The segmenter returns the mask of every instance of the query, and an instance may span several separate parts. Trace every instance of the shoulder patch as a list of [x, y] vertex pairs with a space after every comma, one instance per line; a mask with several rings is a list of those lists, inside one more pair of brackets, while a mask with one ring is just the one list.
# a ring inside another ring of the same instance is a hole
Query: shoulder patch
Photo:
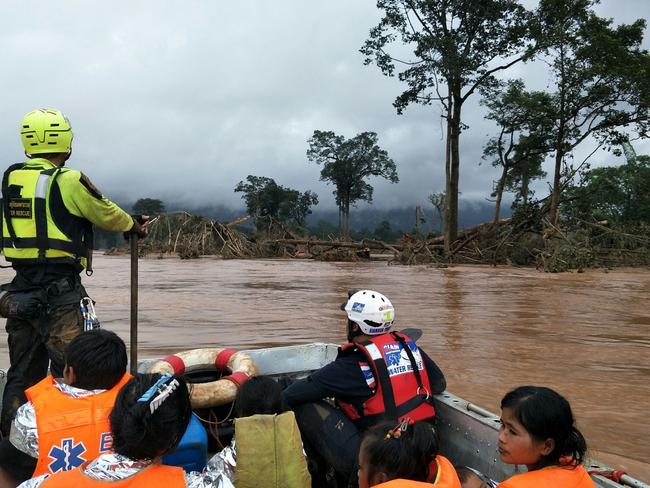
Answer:
[[87, 188], [90, 193], [96, 198], [98, 199], [102, 199], [103, 197], [102, 193], [97, 189], [87, 176], [83, 173], [81, 173], [80, 181], [83, 186]]

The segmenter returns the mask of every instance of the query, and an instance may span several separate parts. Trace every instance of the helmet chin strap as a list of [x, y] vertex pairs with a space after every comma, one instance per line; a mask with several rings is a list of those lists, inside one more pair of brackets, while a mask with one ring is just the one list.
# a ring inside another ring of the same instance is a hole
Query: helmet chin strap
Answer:
[[[360, 335], [360, 330], [355, 322], [352, 321], [348, 319], [347, 322], [347, 338], [348, 342], [352, 342], [354, 338], [355, 337], [359, 335]], [[355, 331], [353, 326], [357, 326], [358, 329]]]

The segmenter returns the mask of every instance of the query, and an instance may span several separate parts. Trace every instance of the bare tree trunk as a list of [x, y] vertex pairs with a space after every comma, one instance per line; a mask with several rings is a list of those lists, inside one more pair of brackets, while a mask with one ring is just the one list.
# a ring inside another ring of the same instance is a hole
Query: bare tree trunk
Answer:
[[494, 223], [499, 222], [501, 204], [502, 200], [502, 195], [504, 190], [508, 167], [504, 164], [502, 174], [497, 184], [497, 187], [495, 192], [496, 194], [495, 210]]
[[559, 88], [560, 92], [560, 104], [559, 111], [560, 117], [556, 142], [555, 164], [553, 186], [549, 211], [549, 221], [552, 226], [556, 226], [559, 219], [559, 214], [558, 210], [561, 190], [560, 186], [561, 174], [563, 158], [565, 154], [564, 145], [565, 117], [565, 104], [566, 100], [565, 79], [565, 52], [563, 44], [560, 49], [560, 84]]
[[449, 256], [451, 251], [450, 229], [449, 228], [451, 220], [450, 217], [449, 195], [451, 194], [451, 188], [450, 186], [451, 178], [451, 116], [452, 102], [451, 97], [448, 97], [447, 118], [447, 128], [445, 154], [445, 189], [444, 212], [443, 230], [444, 244], [444, 250], [446, 255]]
[[346, 198], [344, 204], [345, 205], [343, 219], [344, 225], [344, 229], [343, 236], [344, 240], [348, 241], [350, 240], [349, 217], [350, 209], [350, 205], [349, 198]]
[[562, 167], [563, 153], [559, 147], [556, 151], [555, 160], [553, 187], [549, 212], [549, 221], [553, 226], [557, 225], [559, 217], [558, 206], [559, 208], [560, 192], [561, 168]]
[[459, 147], [460, 117], [461, 113], [460, 96], [454, 96], [451, 121], [448, 125], [449, 151], [450, 160], [449, 169], [449, 174], [447, 187], [448, 191], [446, 197], [445, 242], [445, 246], [450, 248], [452, 243], [457, 239], [458, 231], [458, 202], [459, 180]]
[[522, 203], [524, 207], [526, 206], [528, 202], [529, 186], [529, 178], [527, 173], [522, 176], [521, 190], [520, 190], [522, 198]]

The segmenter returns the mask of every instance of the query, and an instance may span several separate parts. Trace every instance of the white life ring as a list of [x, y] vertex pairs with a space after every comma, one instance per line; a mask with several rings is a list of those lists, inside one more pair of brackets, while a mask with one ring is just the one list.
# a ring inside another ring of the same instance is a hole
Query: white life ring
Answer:
[[232, 349], [210, 348], [205, 348], [179, 352], [166, 357], [150, 366], [148, 373], [169, 373], [179, 375], [189, 372], [213, 368], [219, 371], [229, 371], [231, 374], [213, 382], [193, 384], [191, 390], [191, 403], [193, 408], [205, 408], [227, 404], [234, 401], [238, 388], [246, 381], [257, 374], [258, 370], [256, 365], [248, 355]]

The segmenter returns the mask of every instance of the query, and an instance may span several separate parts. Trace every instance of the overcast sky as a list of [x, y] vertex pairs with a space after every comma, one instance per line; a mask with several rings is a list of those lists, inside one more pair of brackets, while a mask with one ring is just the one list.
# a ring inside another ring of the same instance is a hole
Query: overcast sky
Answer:
[[[310, 189], [319, 193], [322, 207], [334, 207], [332, 187], [318, 181], [320, 167], [306, 160], [307, 140], [315, 129], [332, 130], [349, 138], [365, 130], [378, 132], [380, 144], [398, 164], [399, 185], [376, 182], [375, 205], [383, 207], [425, 204], [427, 195], [444, 187], [442, 122], [439, 107], [411, 106], [399, 117], [391, 104], [404, 87], [396, 80], [384, 77], [375, 66], [364, 66], [359, 49], [381, 16], [374, 2], [365, 0], [185, 1], [63, 1], [4, 0], [0, 21], [0, 55], [2, 99], [0, 106], [0, 156], [5, 165], [24, 159], [17, 128], [23, 115], [34, 108], [50, 106], [61, 109], [71, 120], [75, 136], [70, 166], [84, 171], [108, 197], [129, 202], [144, 196], [204, 205], [221, 204], [241, 206], [241, 195], [232, 193], [235, 185], [249, 174], [273, 177], [280, 184], [303, 190]], [[488, 164], [479, 165], [483, 145], [492, 129], [475, 97], [464, 107], [464, 121], [471, 126], [461, 139], [461, 190], [463, 197], [482, 198], [489, 196], [496, 173]], [[602, 0], [597, 12], [620, 23], [650, 16], [650, 0]], [[546, 75], [537, 67], [520, 65], [510, 73], [543, 87]], [[639, 154], [650, 154], [649, 141], [634, 143]], [[617, 158], [605, 155], [596, 159], [611, 164]], [[584, 146], [581, 153], [589, 153], [594, 147]]]

